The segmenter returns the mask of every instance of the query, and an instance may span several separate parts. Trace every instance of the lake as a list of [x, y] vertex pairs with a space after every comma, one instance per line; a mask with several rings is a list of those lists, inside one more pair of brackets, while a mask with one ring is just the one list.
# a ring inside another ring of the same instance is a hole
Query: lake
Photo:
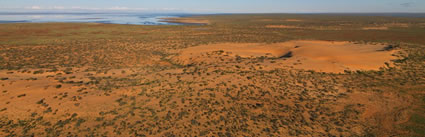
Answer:
[[37, 23], [56, 22], [60, 22], [83, 23], [94, 23], [117, 24], [123, 24], [144, 25], [182, 25], [178, 23], [161, 22], [162, 18], [179, 17], [190, 16], [190, 14], [155, 14], [133, 13], [0, 13], [0, 23]]
[[[200, 14], [183, 14], [169, 13], [171, 14], [163, 13], [57, 13], [53, 12], [39, 13], [33, 13], [11, 12], [0, 12], [0, 23], [35, 23], [58, 22], [85, 23], [94, 23], [117, 24], [121, 24], [144, 25], [185, 25], [181, 23], [161, 22], [163, 19], [160, 18], [180, 17], [184, 17], [188, 16], [199, 15]], [[347, 16], [378, 16], [401, 17], [415, 17], [420, 18], [425, 17], [425, 13], [311, 13], [314, 15], [318, 15], [322, 14], [324, 15]], [[307, 13], [303, 13], [299, 15], [312, 15]]]

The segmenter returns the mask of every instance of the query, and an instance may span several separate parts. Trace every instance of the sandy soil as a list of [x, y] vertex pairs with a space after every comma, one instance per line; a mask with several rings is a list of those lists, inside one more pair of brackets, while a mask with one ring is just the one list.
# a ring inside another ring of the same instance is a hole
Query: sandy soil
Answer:
[[287, 19], [284, 21], [291, 22], [301, 22], [303, 20], [295, 19]]
[[[7, 111], [1, 115], [16, 119], [28, 117], [31, 112], [36, 112], [43, 115], [43, 109], [50, 107], [56, 116], [68, 113], [78, 113], [84, 116], [96, 115], [100, 111], [106, 109], [112, 109], [116, 106], [112, 100], [118, 99], [119, 95], [103, 96], [104, 92], [91, 89], [90, 85], [83, 84], [84, 83], [90, 82], [89, 76], [104, 77], [114, 77], [121, 78], [131, 74], [130, 69], [119, 69], [111, 70], [106, 73], [101, 73], [97, 74], [92, 72], [83, 72], [84, 68], [82, 69], [74, 69], [72, 74], [66, 74], [62, 71], [52, 72], [44, 72], [40, 74], [33, 74], [34, 70], [29, 70], [28, 72], [8, 71], [4, 70], [0, 71], [0, 77], [7, 77], [8, 81], [0, 81], [0, 91], [3, 93], [0, 96], [0, 100], [8, 103], [0, 106], [3, 107], [7, 107]], [[123, 88], [118, 90], [120, 95], [128, 93], [127, 89]], [[45, 106], [37, 102], [43, 100]], [[69, 80], [75, 82], [74, 84], [68, 84]], [[54, 117], [54, 115], [44, 115], [48, 117]], [[60, 79], [64, 79], [63, 82], [59, 82]], [[78, 84], [80, 81], [82, 84]]]
[[380, 135], [390, 136], [386, 134], [388, 134], [391, 132], [399, 132], [399, 134], [404, 131], [394, 131], [394, 126], [409, 121], [409, 113], [410, 113], [408, 108], [411, 104], [412, 98], [401, 97], [400, 93], [382, 92], [384, 93], [372, 92], [367, 93], [363, 92], [356, 93], [352, 93], [345, 99], [340, 100], [336, 106], [335, 104], [335, 109], [339, 109], [342, 110], [347, 108], [341, 108], [342, 104], [346, 104], [346, 106], [354, 106], [357, 104], [363, 104], [365, 108], [364, 107], [365, 112], [360, 115], [360, 119], [365, 122], [372, 124], [379, 125], [383, 125], [377, 128], [380, 130], [374, 132], [379, 132]]
[[[423, 43], [419, 37], [422, 32], [414, 29], [419, 26], [412, 19], [412, 28], [406, 29], [384, 25], [397, 23], [397, 19], [386, 19], [370, 25], [371, 20], [353, 18], [346, 21], [336, 18], [303, 17], [301, 22], [284, 22], [295, 17], [276, 17], [267, 15], [258, 17], [245, 16], [237, 17], [204, 17], [212, 21], [213, 25], [184, 25], [175, 27], [165, 26], [148, 27], [144, 26], [103, 24], [96, 25], [51, 23], [45, 24], [1, 24], [0, 68], [0, 136], [43, 136], [144, 136], [338, 136], [409, 136], [407, 126], [418, 127], [423, 126], [411, 121], [417, 113], [422, 118], [424, 79], [423, 67], [425, 62], [419, 59], [424, 58]], [[362, 31], [362, 27], [381, 27], [388, 27], [389, 31]], [[378, 71], [362, 71], [353, 73], [337, 74], [346, 70], [376, 70], [387, 65], [392, 67]], [[268, 29], [266, 25], [283, 25], [283, 29]], [[385, 44], [376, 44], [369, 41], [388, 41], [395, 46]], [[287, 39], [298, 40], [276, 43], [269, 43], [273, 41], [282, 41]], [[333, 41], [304, 40], [306, 39], [339, 40]], [[343, 31], [317, 31], [315, 30], [345, 30]], [[391, 54], [398, 57], [396, 61], [389, 61], [394, 58]], [[259, 22], [264, 18], [271, 22]], [[311, 70], [332, 73], [322, 73], [305, 70]], [[343, 40], [357, 41], [356, 43], [348, 42]]]
[[287, 25], [267, 25], [264, 27], [269, 28], [285, 29], [298, 29], [313, 30], [342, 30], [342, 28], [340, 27], [333, 27], [323, 26], [319, 26], [311, 27], [313, 26], [306, 27], [302, 26], [304, 27], [299, 26]]
[[[284, 20], [277, 20], [279, 21], [292, 22], [301, 22], [304, 20], [296, 19], [286, 19]], [[267, 21], [265, 22], [272, 21], [276, 21], [276, 19], [261, 19], [257, 21]]]
[[299, 29], [303, 27], [300, 27], [296, 26], [282, 25], [267, 25], [266, 28], [276, 28], [291, 29]]
[[361, 29], [366, 30], [388, 30], [388, 27], [384, 27], [386, 26], [382, 27], [364, 27]]
[[299, 69], [313, 70], [323, 72], [336, 72], [334, 73], [344, 72], [344, 70], [377, 70], [385, 65], [385, 63], [395, 58], [391, 55], [396, 51], [384, 51], [385, 45], [379, 44], [374, 45], [358, 44], [347, 42], [315, 41], [290, 41], [288, 42], [272, 44], [248, 43], [239, 44], [235, 43], [228, 43], [205, 45], [188, 48], [182, 51], [179, 56], [174, 57], [173, 60], [179, 63], [183, 64], [216, 62], [216, 58], [208, 57], [210, 54], [217, 53], [221, 53], [225, 56], [239, 56], [243, 58], [252, 58], [265, 57], [274, 59], [277, 63], [267, 65], [271, 69], [282, 67], [289, 67]]
[[377, 26], [364, 27], [361, 29], [366, 30], [388, 30], [390, 28], [408, 28], [409, 26], [409, 24], [405, 23], [387, 23], [389, 24], [385, 24]]

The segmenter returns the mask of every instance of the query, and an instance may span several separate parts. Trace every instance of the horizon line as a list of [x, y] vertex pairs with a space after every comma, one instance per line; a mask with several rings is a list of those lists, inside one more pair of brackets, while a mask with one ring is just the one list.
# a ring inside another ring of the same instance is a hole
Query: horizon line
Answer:
[[176, 11], [172, 12], [163, 11], [157, 12], [159, 11], [126, 11], [118, 10], [120, 11], [114, 10], [80, 10], [76, 11], [70, 10], [60, 10], [62, 11], [56, 10], [47, 10], [27, 11], [2, 11], [0, 8], [0, 13], [155, 13], [176, 14], [425, 14], [425, 12], [392, 12], [388, 11], [380, 12], [180, 12]]

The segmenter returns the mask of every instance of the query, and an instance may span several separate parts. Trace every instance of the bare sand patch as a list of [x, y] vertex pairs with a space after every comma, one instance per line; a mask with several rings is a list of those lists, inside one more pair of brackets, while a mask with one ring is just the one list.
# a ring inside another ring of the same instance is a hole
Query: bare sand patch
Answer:
[[277, 57], [286, 53], [293, 47], [285, 46], [280, 45], [282, 44], [272, 44], [250, 43], [239, 44], [233, 43], [222, 43], [220, 44], [215, 44], [198, 46], [185, 49], [179, 53], [181, 54], [173, 58], [173, 61], [186, 65], [189, 64], [203, 62], [214, 62], [214, 59], [209, 59], [209, 56], [215, 54], [222, 54], [225, 56], [238, 56], [246, 58], [252, 58], [264, 56], [269, 57]]
[[384, 27], [364, 27], [361, 29], [366, 30], [388, 30], [388, 27], [382, 26]]
[[295, 26], [285, 25], [267, 25], [266, 28], [276, 28], [291, 29], [301, 29], [302, 27]]
[[175, 62], [183, 64], [201, 63], [217, 63], [217, 58], [210, 57], [211, 54], [218, 53], [228, 57], [235, 57], [239, 56], [245, 58], [249, 58], [266, 57], [278, 62], [265, 66], [271, 69], [287, 67], [298, 69], [313, 70], [323, 72], [344, 72], [344, 70], [379, 70], [379, 68], [385, 66], [385, 63], [396, 57], [392, 56], [395, 51], [384, 50], [387, 46], [383, 44], [358, 44], [342, 41], [343, 42], [321, 41], [310, 41], [302, 40], [300, 41], [292, 41], [281, 43], [272, 44], [250, 43], [228, 43], [204, 45], [188, 48], [180, 52], [180, 55], [173, 58]]
[[303, 20], [295, 19], [287, 19], [284, 21], [291, 22], [301, 22]]
[[405, 23], [388, 23], [390, 24], [386, 24], [385, 26], [392, 27], [398, 27], [405, 28], [409, 27], [409, 24]]
[[374, 26], [364, 27], [361, 29], [366, 30], [388, 30], [390, 28], [408, 28], [409, 26], [409, 24], [405, 23], [389, 23], [387, 24], [383, 24], [379, 26]]

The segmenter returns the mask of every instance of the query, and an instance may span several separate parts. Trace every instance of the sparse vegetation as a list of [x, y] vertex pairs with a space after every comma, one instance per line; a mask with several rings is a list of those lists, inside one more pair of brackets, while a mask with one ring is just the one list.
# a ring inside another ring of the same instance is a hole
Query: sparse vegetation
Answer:
[[[214, 15], [202, 17], [209, 21], [209, 25], [165, 26], [150, 26], [99, 24], [57, 23], [46, 23], [0, 24], [0, 88], [2, 92], [0, 99], [0, 136], [211, 136], [423, 136], [425, 96], [423, 92], [425, 88], [425, 39], [420, 37], [425, 35], [425, 31], [421, 25], [425, 22], [424, 18], [380, 17], [325, 15], [257, 14], [259, 15]], [[185, 64], [174, 59], [184, 49], [202, 45], [226, 43], [262, 43], [266, 45], [300, 39], [338, 41], [347, 41], [372, 45], [384, 43], [388, 45], [382, 51], [394, 51], [395, 59], [386, 63], [378, 70], [346, 70], [342, 73], [329, 73], [313, 70], [293, 69], [303, 61], [295, 61], [293, 66], [275, 67], [288, 59], [295, 56], [295, 52], [289, 52], [280, 57], [272, 57], [268, 54], [254, 57], [246, 57], [224, 50], [215, 50], [203, 53], [191, 60], [209, 59]], [[409, 24], [409, 27], [389, 26], [386, 30], [368, 29], [363, 28], [389, 24], [395, 22]], [[294, 26], [289, 28], [281, 25]]]

